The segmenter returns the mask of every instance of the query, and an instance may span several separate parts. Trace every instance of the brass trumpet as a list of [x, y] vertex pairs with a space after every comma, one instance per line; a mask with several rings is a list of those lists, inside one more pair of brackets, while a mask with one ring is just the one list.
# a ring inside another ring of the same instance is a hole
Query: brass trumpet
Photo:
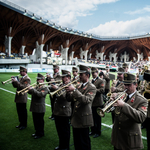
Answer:
[[52, 81], [40, 83], [37, 85], [40, 85], [51, 84], [59, 82], [62, 82], [62, 80], [58, 80], [56, 81]]
[[36, 85], [37, 83], [36, 82], [34, 83], [31, 85], [30, 85], [23, 89], [19, 91], [16, 91], [16, 92], [18, 95], [23, 93], [24, 95], [24, 93], [28, 88]]
[[125, 92], [127, 91], [125, 90], [126, 91], [119, 93], [121, 94], [118, 94], [116, 99], [107, 103], [107, 105], [105, 105], [105, 106], [102, 110], [99, 106], [99, 108], [97, 108], [97, 112], [99, 116], [103, 117], [106, 115], [103, 113], [113, 111], [114, 110], [114, 106], [112, 106], [113, 104], [119, 100], [123, 100], [124, 101], [126, 99], [127, 95]]
[[[11, 83], [12, 78], [9, 79], [5, 81], [1, 81], [1, 82], [3, 85]], [[19, 76], [20, 74], [14, 77], [14, 78]]]
[[78, 79], [76, 80], [75, 80], [62, 87], [57, 90], [53, 92], [50, 92], [51, 97], [52, 97], [56, 94], [59, 96], [63, 94], [65, 92], [63, 91], [63, 92], [59, 94], [60, 91], [64, 90], [63, 89], [76, 82], [78, 82], [79, 79]]
[[17, 91], [18, 96], [20, 94], [22, 94], [23, 95], [29, 91], [29, 89], [27, 88], [31, 87], [36, 88], [34, 87], [39, 86], [51, 83], [61, 82], [63, 80], [59, 80], [57, 81], [53, 81], [40, 83], [34, 83], [31, 85], [30, 85], [23, 89], [19, 91]]

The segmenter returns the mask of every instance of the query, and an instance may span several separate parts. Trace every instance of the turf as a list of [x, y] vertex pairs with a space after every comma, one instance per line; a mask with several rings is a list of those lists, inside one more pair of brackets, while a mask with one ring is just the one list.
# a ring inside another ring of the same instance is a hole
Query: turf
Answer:
[[[49, 119], [49, 116], [51, 116], [51, 108], [48, 106], [46, 106], [46, 111], [44, 119], [45, 119], [45, 136], [39, 139], [35, 139], [30, 135], [35, 132], [33, 124], [32, 115], [33, 114], [29, 111], [30, 107], [31, 100], [28, 100], [27, 106], [28, 114], [28, 125], [26, 129], [21, 131], [18, 129], [14, 127], [19, 124], [17, 115], [15, 102], [14, 101], [16, 88], [13, 88], [12, 84], [8, 84], [4, 85], [0, 84], [0, 96], [0, 150], [30, 150], [34, 149], [39, 150], [54, 150], [55, 147], [58, 146], [58, 142], [59, 142], [56, 129], [55, 124], [53, 120]], [[108, 127], [102, 125], [102, 134], [100, 137], [96, 138], [91, 137], [91, 142], [92, 150], [112, 150], [113, 146], [111, 144], [111, 135], [112, 129]], [[106, 113], [104, 118], [102, 118], [102, 123], [106, 124], [107, 125], [112, 125], [111, 115], [110, 113]], [[0, 81], [4, 81], [8, 79], [13, 75], [18, 75], [18, 73], [0, 73]], [[28, 74], [31, 79], [32, 83], [36, 83], [36, 79], [37, 73], [28, 73]], [[72, 131], [71, 134], [70, 145], [70, 150], [74, 150], [72, 133]], [[146, 139], [143, 139], [144, 147], [145, 150], [147, 149], [147, 143]], [[46, 97], [46, 104], [50, 104], [49, 94]], [[146, 137], [146, 133], [145, 129], [142, 129], [142, 136]], [[7, 92], [10, 91], [15, 93], [11, 93]], [[2, 89], [5, 89], [9, 91], [2, 90]], [[71, 131], [73, 130], [71, 126]], [[30, 95], [27, 96], [30, 98]]]

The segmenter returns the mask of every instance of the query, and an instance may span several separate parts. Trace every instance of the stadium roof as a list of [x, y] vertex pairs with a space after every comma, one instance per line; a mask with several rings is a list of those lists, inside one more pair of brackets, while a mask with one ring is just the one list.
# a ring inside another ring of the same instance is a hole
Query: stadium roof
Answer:
[[[136, 36], [128, 37], [113, 37], [99, 36], [92, 34], [84, 33], [84, 32], [61, 26], [57, 24], [47, 20], [23, 8], [5, 0], [0, 0], [0, 12], [1, 10], [0, 18], [0, 48], [4, 53], [4, 48], [5, 35], [13, 37], [12, 42], [12, 51], [18, 54], [22, 45], [26, 45], [25, 52], [31, 54], [34, 48], [36, 48], [36, 40], [40, 44], [44, 44], [44, 50], [46, 51], [47, 49], [60, 50], [60, 46], [63, 45], [63, 47], [69, 47], [69, 53], [74, 50], [74, 56], [79, 58], [79, 52], [81, 47], [84, 50], [89, 50], [90, 53], [92, 53], [92, 57], [95, 58], [96, 50], [105, 54], [107, 59], [109, 59], [108, 55], [110, 51], [111, 53], [116, 52], [118, 57], [125, 51], [130, 54], [130, 61], [133, 57], [137, 58], [137, 53], [144, 52], [144, 60], [149, 56], [150, 46], [150, 34]], [[66, 46], [67, 40], [69, 40], [69, 44]], [[104, 49], [101, 48], [104, 46]], [[44, 34], [44, 41], [43, 39]]]

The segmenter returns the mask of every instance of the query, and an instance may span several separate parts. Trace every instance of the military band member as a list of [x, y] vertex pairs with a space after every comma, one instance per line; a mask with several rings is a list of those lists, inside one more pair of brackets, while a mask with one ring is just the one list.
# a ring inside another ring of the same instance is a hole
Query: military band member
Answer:
[[[146, 99], [137, 92], [136, 89], [137, 84], [135, 75], [129, 73], [125, 73], [124, 76], [124, 83], [125, 87], [127, 90], [126, 92], [128, 96], [127, 97], [125, 101], [124, 101], [121, 99], [117, 101], [116, 102], [114, 105], [115, 107], [119, 107], [121, 112], [116, 114], [115, 118], [112, 131], [112, 140], [111, 142], [114, 147], [115, 150], [128, 150], [132, 149], [136, 150], [143, 149], [143, 145], [141, 133], [141, 128], [139, 124], [140, 124], [146, 119], [147, 113], [147, 108], [148, 104]], [[115, 99], [117, 95], [117, 94], [112, 94], [112, 99]]]
[[128, 65], [127, 63], [123, 63], [122, 67], [125, 71], [123, 72], [129, 73], [128, 68], [129, 70]]
[[[79, 80], [78, 79], [79, 79], [78, 73], [79, 71], [77, 67], [72, 67], [73, 78], [72, 81], [77, 80], [78, 80], [77, 84], [79, 83]], [[71, 103], [72, 111], [74, 107], [74, 102], [71, 102]], [[71, 112], [73, 113], [73, 111]]]
[[122, 68], [118, 68], [117, 78], [117, 82], [116, 82], [115, 86], [113, 86], [111, 87], [111, 91], [112, 93], [117, 92], [121, 92], [125, 90], [125, 85], [124, 87], [123, 80], [124, 76], [122, 75], [124, 75], [124, 71], [126, 71]]
[[[45, 100], [47, 93], [48, 95], [48, 90], [46, 86], [44, 85], [40, 85], [35, 88], [31, 87], [30, 86], [28, 93], [32, 95], [31, 103], [30, 108], [30, 110], [32, 113], [33, 120], [34, 126], [36, 132], [33, 134], [31, 135], [35, 138], [34, 139], [42, 138], [40, 137], [44, 136], [44, 122], [45, 106]], [[44, 82], [45, 77], [39, 73], [38, 72], [37, 79], [37, 85], [39, 82], [39, 84]]]
[[[53, 72], [54, 70], [53, 78], [49, 75], [48, 74], [46, 80], [47, 82], [52, 81], [56, 81], [61, 80], [61, 77], [59, 71], [59, 66], [57, 65], [53, 65]], [[51, 107], [52, 115], [48, 118], [54, 120], [53, 110], [54, 108], [54, 106], [55, 94], [54, 97], [51, 97], [51, 94], [50, 96]], [[53, 92], [53, 89], [50, 89], [51, 92]]]
[[75, 87], [73, 85], [69, 86], [66, 88], [67, 94], [66, 96], [68, 101], [74, 101], [74, 105], [73, 114], [71, 118], [71, 123], [73, 128], [73, 132], [74, 144], [75, 150], [91, 150], [91, 144], [89, 134], [89, 127], [93, 126], [93, 122], [92, 109], [92, 103], [94, 98], [96, 94], [96, 87], [89, 81], [90, 75], [90, 71], [88, 67], [86, 66], [80, 65], [79, 68], [80, 69], [79, 74], [80, 74], [79, 76], [81, 83]]
[[73, 78], [72, 81], [77, 80], [79, 78], [78, 73], [78, 68], [76, 67], [72, 67]]
[[105, 90], [105, 94], [106, 96], [109, 91], [110, 89], [110, 84], [109, 71], [109, 66], [106, 66], [106, 73], [104, 74], [104, 78], [106, 81]]
[[[26, 93], [23, 95], [19, 94], [21, 95], [16, 94], [15, 99], [17, 111], [18, 117], [20, 124], [17, 126], [15, 127], [18, 128], [21, 130], [25, 129], [27, 126], [27, 110], [26, 106], [27, 100], [27, 93]], [[20, 75], [23, 77], [18, 79], [20, 80], [18, 82], [14, 77], [12, 80], [12, 84], [15, 89], [16, 87], [18, 92], [19, 91], [27, 87], [31, 82], [31, 81], [27, 74], [27, 69], [24, 67], [20, 66]]]
[[[124, 75], [124, 69], [122, 68], [118, 68], [117, 79], [117, 81], [114, 86], [111, 87], [111, 93], [115, 93], [122, 92], [125, 90], [125, 87], [123, 83]], [[115, 115], [112, 111], [111, 115], [112, 113], [112, 121], [114, 124], [114, 119]]]
[[[71, 102], [68, 102], [66, 99], [66, 94], [65, 89], [58, 91], [58, 94], [56, 94], [55, 100], [53, 113], [55, 118], [55, 123], [59, 139], [59, 146], [56, 147], [55, 150], [69, 150], [70, 134], [70, 124], [69, 124], [72, 111], [71, 108]], [[56, 90], [59, 90], [57, 89], [61, 88], [69, 83], [70, 83], [71, 79], [71, 74], [70, 72], [66, 70], [62, 70], [62, 79], [63, 85], [62, 83], [59, 87], [55, 85], [52, 85], [52, 88]], [[60, 95], [60, 96], [58, 95], [59, 93]]]
[[92, 104], [92, 111], [94, 123], [94, 125], [95, 126], [91, 127], [91, 130], [90, 135], [94, 135], [93, 138], [99, 137], [101, 134], [101, 118], [98, 114], [97, 112], [97, 108], [100, 107], [102, 108], [103, 104], [103, 94], [105, 91], [105, 81], [102, 79], [98, 77], [98, 69], [94, 67], [92, 67], [91, 70], [93, 79], [92, 80], [92, 84], [94, 84], [96, 88], [96, 94]]

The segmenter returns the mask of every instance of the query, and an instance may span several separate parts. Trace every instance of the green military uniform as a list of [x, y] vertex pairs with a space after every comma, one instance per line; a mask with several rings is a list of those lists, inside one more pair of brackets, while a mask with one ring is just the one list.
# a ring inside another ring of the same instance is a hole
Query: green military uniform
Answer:
[[[112, 131], [112, 140], [111, 142], [113, 146], [114, 144], [115, 149], [128, 150], [132, 149], [133, 150], [143, 149], [143, 144], [141, 136], [142, 136], [140, 123], [141, 123], [145, 120], [147, 113], [147, 107], [148, 105], [147, 100], [136, 91], [129, 95], [128, 100], [126, 98], [125, 103], [122, 108], [121, 106], [120, 112], [115, 118]], [[134, 82], [136, 82], [135, 75], [129, 73], [125, 73], [124, 76], [124, 84], [131, 84]]]
[[[32, 95], [31, 103], [30, 107], [30, 111], [32, 112], [33, 119], [35, 131], [36, 131], [34, 135], [34, 138], [39, 138], [43, 136], [44, 136], [44, 122], [45, 106], [45, 100], [47, 93], [48, 95], [48, 90], [46, 86], [44, 85], [40, 85], [42, 86], [37, 86], [37, 87], [30, 90], [29, 91], [28, 93]], [[40, 79], [44, 80], [45, 77], [39, 73], [38, 72], [37, 79], [37, 80]]]
[[[92, 79], [92, 84], [94, 84], [96, 88], [96, 94], [92, 104], [92, 111], [94, 123], [94, 125], [95, 126], [91, 127], [91, 131], [92, 133], [90, 134], [95, 134], [94, 137], [97, 137], [101, 135], [101, 118], [97, 113], [97, 109], [98, 107], [102, 107], [103, 105], [103, 94], [105, 91], [105, 81], [97, 76], [95, 79]], [[98, 74], [98, 69], [94, 67], [92, 67], [91, 70], [92, 73], [97, 72]]]
[[[27, 93], [23, 94], [25, 95], [18, 94], [20, 95], [16, 94], [15, 97], [15, 99], [17, 111], [18, 117], [20, 123], [19, 126], [15, 126], [18, 128], [23, 129], [27, 126], [27, 111], [26, 107], [27, 99]], [[16, 87], [18, 92], [19, 91], [27, 87], [31, 82], [31, 81], [27, 74], [21, 78], [19, 78], [19, 81], [13, 81], [12, 84], [15, 89]], [[23, 72], [27, 72], [27, 69], [21, 66], [20, 67], [20, 72], [23, 71]]]
[[[73, 114], [71, 118], [71, 122], [73, 129], [73, 133], [75, 150], [83, 149], [88, 150], [92, 149], [91, 148], [91, 145], [89, 135], [89, 127], [93, 126], [94, 124], [93, 125], [92, 107], [91, 109], [93, 101], [96, 94], [96, 88], [92, 83], [88, 81], [88, 82], [81, 84], [79, 84], [75, 90], [70, 94], [67, 94], [67, 100], [69, 101], [73, 101], [74, 103], [74, 105]], [[79, 68], [80, 69], [79, 73], [82, 74], [90, 74], [90, 71], [88, 67], [86, 66], [80, 65]]]
[[[71, 106], [71, 102], [68, 102], [66, 98], [66, 94], [65, 89], [62, 89], [62, 90], [58, 92], [58, 94], [56, 94], [54, 105], [54, 109], [53, 112], [55, 119], [55, 123], [59, 139], [59, 148], [62, 149], [69, 150], [70, 134], [70, 126], [69, 122], [72, 113]], [[62, 76], [60, 77], [67, 77], [69, 76], [71, 80], [71, 74], [70, 72], [66, 70], [62, 70]], [[58, 88], [58, 89], [63, 87], [64, 85], [65, 84], [61, 84]], [[58, 95], [59, 93], [61, 95]], [[64, 94], [61, 94], [62, 93]]]
[[[52, 78], [53, 79], [56, 81], [61, 80], [61, 77], [59, 72], [53, 74], [53, 78], [51, 77], [47, 77], [46, 80], [48, 82], [50, 82]], [[54, 119], [54, 117], [53, 112], [54, 108], [55, 94], [54, 97], [51, 97], [51, 95], [49, 95], [50, 97], [51, 106], [52, 116], [48, 118], [53, 119]], [[55, 69], [59, 69], [59, 66], [57, 65], [53, 65], [53, 71]], [[50, 89], [51, 92], [53, 92], [53, 89]]]

